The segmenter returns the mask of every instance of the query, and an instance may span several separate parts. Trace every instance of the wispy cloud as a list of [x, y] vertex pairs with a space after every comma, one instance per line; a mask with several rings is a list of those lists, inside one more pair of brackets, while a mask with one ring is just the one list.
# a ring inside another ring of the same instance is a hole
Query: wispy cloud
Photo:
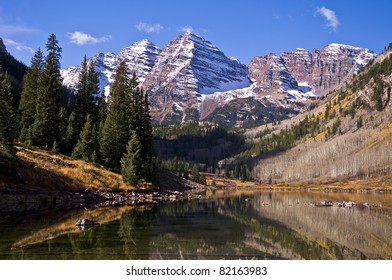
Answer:
[[7, 34], [7, 35], [19, 33], [29, 33], [38, 32], [39, 30], [37, 29], [25, 26], [15, 25], [4, 24], [0, 24], [0, 33], [3, 34]]
[[155, 24], [151, 24], [143, 22], [138, 22], [135, 26], [138, 31], [140, 31], [148, 33], [161, 33], [159, 32], [165, 28], [160, 24], [159, 23]]
[[180, 27], [179, 31], [184, 32], [193, 32], [194, 30], [195, 29], [191, 26], [182, 26], [184, 27]]
[[109, 41], [112, 37], [109, 35], [104, 36], [100, 37], [94, 37], [89, 34], [77, 31], [73, 32], [71, 32], [67, 33], [68, 38], [70, 39], [69, 43], [75, 44], [80, 46], [88, 44], [94, 44], [101, 43]]
[[4, 41], [5, 45], [8, 47], [12, 47], [19, 51], [26, 51], [32, 53], [34, 53], [34, 50], [30, 47], [21, 43], [17, 42], [16, 42], [11, 39], [6, 38]]
[[318, 8], [317, 9], [317, 13], [321, 15], [326, 19], [327, 23], [326, 25], [334, 31], [336, 31], [340, 23], [334, 11], [323, 6], [324, 7]]

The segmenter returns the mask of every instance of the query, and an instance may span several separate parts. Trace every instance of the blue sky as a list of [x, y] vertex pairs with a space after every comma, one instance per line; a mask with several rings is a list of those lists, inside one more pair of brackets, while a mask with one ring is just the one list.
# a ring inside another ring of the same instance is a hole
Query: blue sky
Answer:
[[50, 1], [46, 0], [35, 1], [23, 0], [0, 0], [0, 36], [4, 41], [9, 52], [28, 65], [33, 54], [39, 48], [44, 49], [47, 38], [52, 32], [56, 35], [63, 50], [61, 63], [63, 68], [80, 64], [84, 55], [91, 56], [99, 52], [112, 52], [117, 53], [120, 49], [147, 37], [158, 46], [162, 47], [187, 29], [206, 38], [217, 46], [228, 56], [233, 56], [247, 64], [255, 56], [273, 52], [279, 54], [285, 51], [294, 50], [298, 47], [309, 49], [320, 48], [332, 42], [369, 48], [379, 54], [392, 40], [391, 16], [392, 2], [388, 0], [360, 1], [320, 1], [300, 0], [296, 1], [282, 0], [271, 1], [251, 0], [230, 1], [226, 0], [199, 0], [195, 1], [173, 0], [160, 1], [132, 0], [89, 1], [85, 0]]

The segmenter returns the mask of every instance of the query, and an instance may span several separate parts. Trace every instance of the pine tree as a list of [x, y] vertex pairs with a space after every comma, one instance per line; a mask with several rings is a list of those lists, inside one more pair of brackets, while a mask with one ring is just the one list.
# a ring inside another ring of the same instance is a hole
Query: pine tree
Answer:
[[141, 144], [135, 132], [132, 130], [130, 139], [127, 145], [126, 152], [125, 156], [121, 160], [121, 171], [124, 181], [131, 184], [135, 186], [139, 183], [140, 179], [141, 165]]
[[62, 80], [60, 72], [60, 64], [59, 60], [61, 57], [61, 49], [58, 45], [58, 42], [55, 35], [51, 34], [46, 45], [48, 53], [45, 62], [45, 66], [39, 80], [39, 91], [37, 101], [37, 105], [34, 124], [33, 125], [33, 140], [36, 145], [51, 147], [55, 141], [59, 141], [59, 114], [62, 102]]
[[245, 165], [242, 165], [241, 168], [240, 172], [241, 174], [241, 180], [244, 181], [248, 180], [248, 175], [247, 170]]
[[100, 140], [100, 127], [95, 122], [92, 127], [92, 134], [93, 150], [94, 150], [92, 155], [91, 162], [96, 163], [98, 163], [100, 160], [100, 148], [99, 144]]
[[233, 172], [233, 176], [235, 179], [239, 179], [240, 177], [240, 170], [238, 165], [236, 165]]
[[80, 136], [79, 140], [72, 153], [72, 157], [78, 159], [82, 159], [86, 161], [92, 162], [93, 161], [93, 157], [95, 150], [95, 142], [92, 123], [90, 116], [91, 115], [87, 115], [86, 121], [84, 126], [80, 134]]
[[104, 88], [101, 93], [101, 95], [98, 100], [98, 118], [99, 122], [105, 122], [107, 115], [108, 109], [108, 105], [106, 101], [106, 98]]
[[81, 131], [86, 121], [87, 115], [90, 115], [90, 118], [93, 124], [98, 122], [98, 111], [96, 103], [95, 96], [99, 90], [99, 84], [98, 75], [94, 68], [93, 63], [87, 64], [87, 60], [86, 55], [82, 62], [81, 67], [81, 71], [79, 75], [79, 80], [77, 86], [76, 97], [76, 101], [74, 109], [73, 135], [72, 136], [70, 146], [74, 146], [78, 140]]
[[67, 132], [68, 120], [66, 110], [65, 108], [61, 108], [60, 112], [59, 113], [59, 121], [60, 119], [59, 128], [59, 140], [60, 138], [59, 147], [60, 151], [66, 152], [67, 150], [67, 143], [68, 145], [67, 138]]
[[[142, 154], [144, 158], [151, 157], [153, 156], [153, 140], [152, 127], [149, 106], [148, 94], [146, 93], [144, 96], [143, 104], [142, 105], [143, 107], [141, 125], [142, 123], [142, 135], [141, 139], [142, 147]], [[141, 91], [141, 95], [143, 96], [143, 91]]]
[[99, 123], [97, 102], [99, 99], [98, 95], [99, 93], [99, 76], [97, 72], [96, 72], [94, 68], [94, 63], [90, 62], [87, 73], [88, 79], [88, 93], [89, 93], [86, 98], [87, 108], [88, 115], [89, 113], [94, 124]]
[[126, 151], [126, 147], [130, 136], [130, 113], [131, 103], [129, 89], [129, 80], [127, 74], [127, 69], [124, 61], [119, 64], [110, 95], [111, 101], [107, 117], [104, 124], [100, 141], [100, 148], [103, 160], [108, 164], [116, 169], [120, 169], [120, 161]]
[[74, 147], [72, 144], [72, 140], [74, 136], [74, 121], [75, 117], [74, 116], [74, 112], [72, 112], [69, 117], [68, 119], [68, 123], [66, 131], [66, 153], [69, 154], [71, 153]]
[[138, 86], [138, 81], [136, 76], [134, 72], [133, 75], [129, 82], [129, 89], [131, 97], [131, 105], [129, 113], [130, 113], [130, 118], [129, 116], [130, 124], [130, 130], [134, 130], [139, 138], [140, 139], [142, 139], [142, 129], [143, 131], [142, 124], [142, 116], [143, 108], [142, 95], [140, 90]]
[[28, 129], [24, 126], [23, 126], [20, 131], [19, 137], [19, 141], [23, 143], [26, 143], [27, 137], [27, 133]]
[[23, 89], [21, 94], [21, 98], [19, 107], [20, 121], [20, 127], [27, 129], [33, 125], [36, 111], [38, 91], [39, 85], [39, 79], [42, 72], [44, 68], [44, 56], [40, 49], [38, 49], [31, 61], [31, 67], [27, 71], [23, 79]]
[[13, 142], [15, 134], [14, 132], [15, 124], [16, 119], [13, 107], [13, 102], [10, 84], [8, 78], [6, 74], [2, 74], [0, 68], [0, 154], [4, 154], [9, 157], [11, 157], [14, 155], [13, 146]]
[[200, 182], [200, 178], [201, 179], [199, 170], [197, 164], [194, 164], [192, 170], [192, 180], [195, 182]]
[[72, 128], [72, 134], [69, 140], [69, 146], [74, 147], [78, 140], [82, 129], [86, 120], [87, 112], [86, 107], [87, 109], [87, 102], [86, 98], [88, 94], [88, 85], [87, 64], [87, 60], [85, 55], [81, 65], [81, 70], [78, 79], [76, 94], [76, 101], [75, 106], [73, 111], [74, 115], [74, 119], [72, 123], [73, 127]]

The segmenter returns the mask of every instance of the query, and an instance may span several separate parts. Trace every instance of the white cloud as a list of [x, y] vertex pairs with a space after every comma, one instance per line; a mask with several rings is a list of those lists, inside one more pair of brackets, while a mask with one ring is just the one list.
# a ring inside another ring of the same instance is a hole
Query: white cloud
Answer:
[[193, 32], [194, 31], [193, 27], [189, 26], [184, 26], [179, 29], [181, 32]]
[[323, 7], [317, 9], [317, 13], [321, 15], [326, 19], [327, 23], [327, 27], [328, 27], [332, 28], [335, 32], [340, 24], [340, 23], [334, 11], [327, 8], [323, 6]]
[[75, 32], [71, 32], [67, 33], [67, 35], [70, 40], [69, 42], [80, 46], [88, 44], [95, 44], [109, 41], [111, 38], [111, 36], [110, 35], [97, 38], [90, 35], [82, 32], [77, 31]]
[[5, 39], [4, 42], [7, 47], [10, 46], [14, 48], [19, 51], [27, 51], [31, 53], [34, 53], [34, 50], [30, 47], [18, 42], [16, 42], [11, 39]]
[[165, 28], [160, 24], [155, 24], [153, 25], [148, 23], [142, 22], [140, 22], [135, 25], [135, 28], [136, 26], [137, 30], [142, 31], [148, 33], [158, 33]]
[[25, 33], [30, 33], [37, 32], [40, 30], [24, 26], [12, 25], [4, 24], [0, 24], [0, 33], [4, 34], [8, 34]]

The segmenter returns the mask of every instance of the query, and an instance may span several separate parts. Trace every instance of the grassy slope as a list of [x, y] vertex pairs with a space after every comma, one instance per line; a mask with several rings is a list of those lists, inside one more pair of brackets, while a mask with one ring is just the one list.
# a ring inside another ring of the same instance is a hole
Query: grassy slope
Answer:
[[80, 160], [73, 160], [68, 157], [60, 155], [53, 155], [46, 151], [37, 149], [24, 149], [18, 146], [17, 159], [13, 160], [5, 159], [0, 159], [0, 167], [2, 171], [0, 174], [0, 192], [12, 192], [27, 193], [41, 191], [79, 191], [87, 189], [106, 191], [125, 191], [137, 189], [129, 185], [124, 182], [121, 175], [110, 171], [102, 167], [95, 166]]

